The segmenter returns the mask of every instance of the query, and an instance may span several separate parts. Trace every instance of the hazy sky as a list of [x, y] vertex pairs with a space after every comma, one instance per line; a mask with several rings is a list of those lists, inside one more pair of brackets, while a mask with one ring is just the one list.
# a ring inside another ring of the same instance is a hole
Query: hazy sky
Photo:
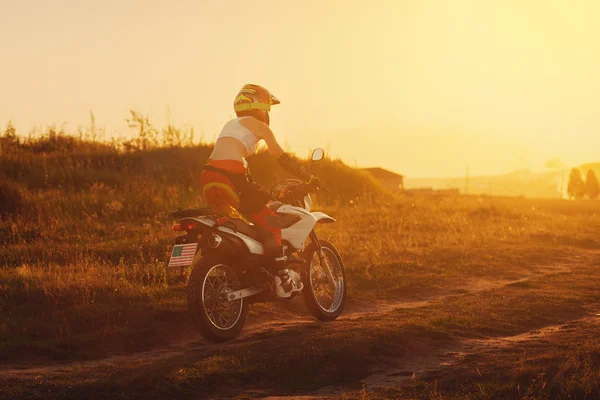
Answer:
[[600, 1], [505, 0], [391, 0], [215, 1], [186, 0], [89, 0], [0, 0], [0, 125], [12, 120], [21, 132], [49, 123], [68, 122], [67, 131], [89, 123], [89, 109], [108, 133], [132, 134], [125, 122], [129, 108], [148, 114], [156, 126], [165, 124], [169, 110], [174, 125], [191, 125], [211, 140], [233, 114], [232, 100], [244, 82], [265, 85], [283, 102], [272, 110], [272, 127], [279, 139], [297, 153], [305, 156], [309, 148], [321, 146], [353, 165], [366, 166], [380, 165], [411, 176], [446, 176], [463, 174], [468, 163], [472, 174], [498, 173], [520, 168], [540, 169], [548, 158], [559, 157], [570, 165], [600, 158]]

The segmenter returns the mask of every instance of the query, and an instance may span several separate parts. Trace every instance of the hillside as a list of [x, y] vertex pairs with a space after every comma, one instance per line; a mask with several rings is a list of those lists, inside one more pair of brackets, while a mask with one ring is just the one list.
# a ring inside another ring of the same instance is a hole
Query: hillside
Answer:
[[[41, 137], [25, 139], [10, 131], [0, 136], [0, 265], [16, 266], [25, 263], [36, 263], [48, 257], [60, 263], [73, 257], [99, 257], [114, 264], [126, 260], [150, 260], [163, 259], [167, 250], [157, 236], [148, 234], [142, 243], [131, 238], [137, 230], [148, 232], [171, 221], [167, 214], [178, 208], [201, 207], [203, 203], [199, 179], [203, 164], [213, 150], [210, 144], [190, 144], [152, 141], [142, 135], [133, 140], [106, 142], [82, 139], [62, 133], [51, 132]], [[338, 160], [326, 159], [313, 165], [312, 172], [320, 177], [330, 191], [315, 193], [314, 198], [317, 205], [370, 204], [385, 196], [385, 192], [373, 178], [367, 174], [347, 166]], [[271, 156], [262, 151], [248, 159], [254, 178], [266, 187], [288, 176]], [[72, 244], [77, 244], [77, 251], [73, 252]]]
[[[29, 205], [36, 203], [44, 209], [48, 207], [76, 218], [86, 215], [102, 216], [115, 213], [127, 219], [152, 218], [166, 214], [177, 207], [193, 207], [202, 203], [199, 179], [202, 167], [212, 150], [212, 144], [195, 145], [149, 142], [143, 137], [129, 141], [101, 142], [76, 138], [67, 134], [54, 132], [34, 139], [23, 139], [14, 132], [7, 132], [0, 139], [0, 195], [3, 200], [0, 211], [15, 212], [27, 212], [34, 211]], [[383, 193], [376, 181], [367, 174], [347, 166], [338, 160], [327, 159], [312, 166], [312, 172], [320, 177], [330, 190], [316, 195], [321, 202], [330, 203], [368, 198], [372, 199]], [[255, 179], [262, 184], [268, 186], [288, 176], [271, 156], [263, 151], [249, 158], [249, 165]], [[44, 199], [43, 206], [39, 205], [39, 199]]]

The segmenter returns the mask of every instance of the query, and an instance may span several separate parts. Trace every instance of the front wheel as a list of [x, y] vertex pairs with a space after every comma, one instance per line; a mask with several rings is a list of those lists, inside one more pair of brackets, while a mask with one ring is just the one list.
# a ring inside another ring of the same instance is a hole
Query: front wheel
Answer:
[[234, 338], [239, 335], [245, 323], [249, 305], [242, 299], [228, 301], [226, 293], [242, 289], [242, 287], [238, 273], [232, 268], [230, 263], [221, 257], [212, 254], [202, 257], [193, 269], [188, 284], [188, 308], [192, 321], [200, 333], [207, 339], [214, 342], [223, 342]]
[[331, 321], [336, 319], [342, 312], [346, 301], [346, 275], [342, 260], [336, 248], [329, 242], [322, 240], [320, 241], [323, 257], [320, 257], [316, 243], [311, 243], [302, 255], [309, 265], [304, 284], [303, 296], [306, 306], [313, 316], [322, 321]]

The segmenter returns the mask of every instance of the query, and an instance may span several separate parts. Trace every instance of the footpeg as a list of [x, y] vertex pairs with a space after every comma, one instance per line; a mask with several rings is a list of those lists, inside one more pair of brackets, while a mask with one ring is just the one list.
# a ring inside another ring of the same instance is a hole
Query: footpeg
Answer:
[[287, 261], [286, 259], [287, 264], [305, 264], [306, 262], [307, 261], [301, 258], [290, 255], [288, 256], [287, 257]]

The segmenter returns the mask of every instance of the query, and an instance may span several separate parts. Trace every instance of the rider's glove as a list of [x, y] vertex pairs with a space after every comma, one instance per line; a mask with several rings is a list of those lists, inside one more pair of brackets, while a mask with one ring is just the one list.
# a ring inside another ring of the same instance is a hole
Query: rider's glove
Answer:
[[312, 175], [307, 172], [306, 169], [287, 153], [283, 153], [278, 159], [279, 164], [287, 171], [306, 182], [307, 182], [311, 179]]
[[301, 185], [296, 186], [293, 193], [293, 197], [300, 199], [308, 194], [318, 188], [324, 188], [322, 181], [317, 177], [311, 174], [308, 182], [300, 184]]

